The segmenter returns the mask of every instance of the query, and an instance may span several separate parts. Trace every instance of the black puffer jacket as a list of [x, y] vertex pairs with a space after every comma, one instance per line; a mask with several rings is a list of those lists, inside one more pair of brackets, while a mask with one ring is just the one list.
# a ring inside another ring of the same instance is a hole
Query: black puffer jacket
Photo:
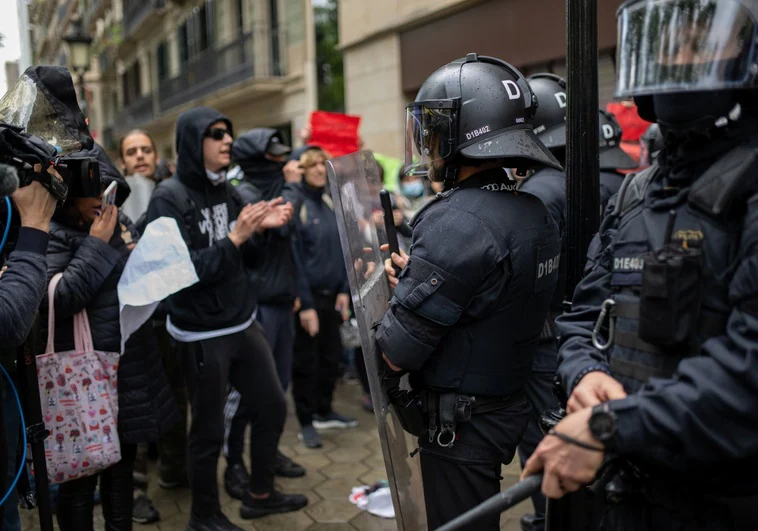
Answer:
[[[119, 352], [121, 343], [117, 285], [129, 255], [128, 244], [137, 240], [137, 235], [129, 219], [122, 215], [109, 244], [89, 235], [87, 227], [73, 228], [77, 223], [69, 221], [64, 212], [58, 212], [51, 225], [48, 253], [48, 280], [61, 271], [63, 276], [55, 291], [55, 351], [61, 352], [73, 349], [73, 315], [86, 308], [90, 324], [95, 350]], [[121, 443], [155, 442], [159, 436], [179, 420], [179, 413], [165, 375], [151, 323], [147, 322], [127, 342], [118, 369], [118, 387], [119, 409], [118, 428]], [[44, 323], [47, 319], [47, 300], [43, 303]]]

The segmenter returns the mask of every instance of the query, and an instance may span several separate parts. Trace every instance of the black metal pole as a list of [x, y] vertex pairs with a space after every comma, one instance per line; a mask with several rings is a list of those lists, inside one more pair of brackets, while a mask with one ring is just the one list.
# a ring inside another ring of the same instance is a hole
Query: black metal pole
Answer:
[[566, 171], [567, 175], [567, 275], [567, 293], [571, 298], [575, 287], [581, 278], [585, 262], [587, 248], [599, 225], [599, 192], [598, 55], [597, 28], [597, 0], [567, 0], [566, 6], [567, 20], [567, 82], [568, 86]]
[[[582, 277], [588, 247], [599, 225], [599, 192], [598, 53], [597, 30], [597, 0], [566, 0], [567, 66], [567, 121], [566, 144], [567, 204], [567, 259], [564, 265], [567, 269], [566, 307], [570, 309], [570, 302], [575, 288]], [[592, 508], [595, 503], [586, 491], [582, 490], [558, 500], [548, 500], [545, 529], [549, 531], [586, 531], [593, 528]]]
[[40, 351], [39, 313], [33, 325], [29, 336], [19, 349], [17, 366], [20, 372], [20, 383], [24, 386], [25, 408], [24, 414], [27, 426], [27, 440], [31, 446], [35, 475], [36, 495], [41, 531], [54, 531], [44, 441], [48, 434], [42, 417], [40, 397], [38, 387], [36, 359], [36, 353]]
[[88, 115], [87, 102], [85, 84], [85, 74], [86, 70], [82, 69], [78, 73], [79, 80], [80, 102], [80, 108], [85, 118], [88, 119]]

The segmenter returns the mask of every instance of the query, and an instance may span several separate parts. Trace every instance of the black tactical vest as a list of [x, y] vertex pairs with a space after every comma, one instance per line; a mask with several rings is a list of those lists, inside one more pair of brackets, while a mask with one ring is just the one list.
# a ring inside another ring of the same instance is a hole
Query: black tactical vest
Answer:
[[604, 257], [611, 275], [613, 332], [605, 322], [602, 335], [610, 340], [608, 354], [611, 371], [630, 393], [636, 391], [651, 378], [671, 378], [682, 358], [699, 355], [701, 345], [711, 337], [723, 334], [731, 308], [728, 299], [728, 288], [733, 274], [746, 202], [758, 179], [755, 148], [746, 145], [736, 148], [724, 156], [688, 187], [683, 189], [667, 189], [658, 167], [654, 166], [626, 179], [620, 191], [612, 214], [604, 222], [601, 232], [608, 255]]

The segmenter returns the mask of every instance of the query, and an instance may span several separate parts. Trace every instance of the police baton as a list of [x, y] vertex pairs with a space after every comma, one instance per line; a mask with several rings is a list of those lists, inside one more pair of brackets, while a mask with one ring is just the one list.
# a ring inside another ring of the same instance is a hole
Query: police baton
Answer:
[[501, 513], [540, 491], [543, 475], [539, 474], [528, 477], [485, 501], [474, 508], [459, 516], [437, 529], [437, 531], [451, 531], [461, 529], [488, 516]]

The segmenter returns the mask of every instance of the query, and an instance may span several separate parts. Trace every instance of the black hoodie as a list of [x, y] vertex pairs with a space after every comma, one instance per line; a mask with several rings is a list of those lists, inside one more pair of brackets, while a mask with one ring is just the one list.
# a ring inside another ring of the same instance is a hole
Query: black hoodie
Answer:
[[[312, 306], [310, 290], [297, 252], [298, 246], [296, 240], [297, 233], [293, 219], [287, 226], [267, 231], [265, 235], [266, 245], [265, 254], [259, 266], [250, 272], [258, 292], [258, 299], [263, 304], [292, 304], [296, 297], [300, 296], [303, 309], [308, 309]], [[275, 129], [265, 128], [257, 128], [240, 135], [233, 144], [232, 153], [234, 160], [239, 164], [244, 176], [244, 181], [231, 180], [245, 203], [272, 199], [284, 195], [286, 200], [292, 201], [292, 191], [284, 185], [283, 164], [266, 159], [264, 155], [272, 136], [279, 134]]]
[[[186, 331], [214, 331], [239, 325], [251, 318], [257, 304], [254, 290], [246, 271], [246, 266], [254, 267], [257, 250], [251, 239], [238, 250], [227, 236], [238, 216], [243, 204], [231, 185], [225, 181], [218, 185], [212, 184], [208, 178], [203, 159], [203, 146], [204, 134], [213, 123], [224, 121], [231, 132], [232, 126], [228, 118], [215, 110], [201, 107], [183, 113], [177, 121], [176, 142], [178, 155], [176, 173], [171, 179], [157, 186], [151, 198], [147, 213], [147, 223], [164, 216], [174, 218], [188, 247], [199, 282], [169, 297], [167, 301], [168, 311], [173, 325]], [[175, 189], [184, 189], [186, 194], [176, 193]]]

